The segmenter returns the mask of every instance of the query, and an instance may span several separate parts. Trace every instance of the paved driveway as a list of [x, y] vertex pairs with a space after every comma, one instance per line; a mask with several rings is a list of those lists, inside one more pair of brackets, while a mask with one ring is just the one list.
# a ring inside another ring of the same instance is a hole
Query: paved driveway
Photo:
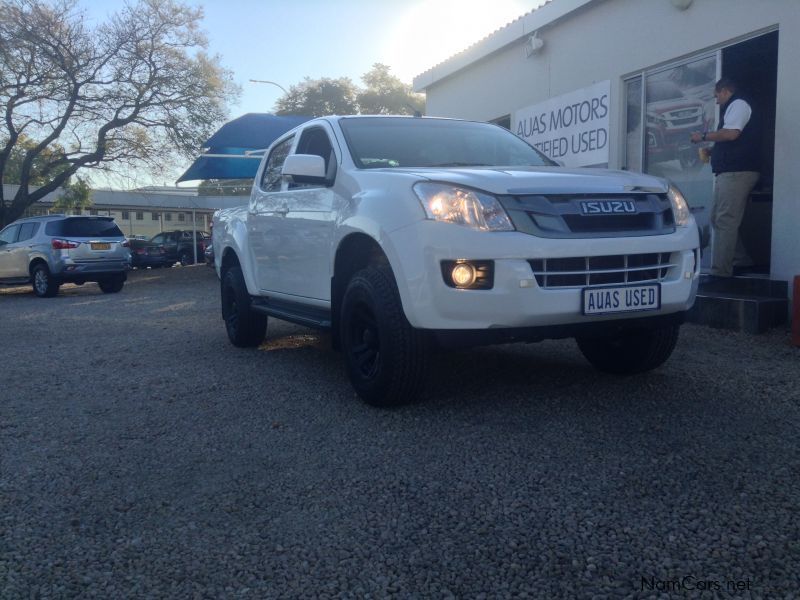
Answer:
[[693, 590], [716, 592], [718, 597], [792, 597], [800, 588], [800, 350], [790, 347], [785, 330], [754, 338], [687, 325], [671, 362], [649, 375], [621, 379], [596, 373], [584, 361], [572, 341], [488, 348], [438, 356], [426, 401], [386, 412], [361, 404], [349, 387], [340, 359], [314, 332], [272, 320], [266, 344], [258, 350], [238, 350], [227, 343], [218, 311], [218, 285], [213, 270], [198, 266], [134, 273], [121, 294], [103, 295], [95, 285], [65, 286], [56, 299], [37, 299], [28, 288], [0, 289], [0, 338], [3, 378], [0, 387], [0, 597], [194, 597], [198, 598], [349, 597], [682, 597]]

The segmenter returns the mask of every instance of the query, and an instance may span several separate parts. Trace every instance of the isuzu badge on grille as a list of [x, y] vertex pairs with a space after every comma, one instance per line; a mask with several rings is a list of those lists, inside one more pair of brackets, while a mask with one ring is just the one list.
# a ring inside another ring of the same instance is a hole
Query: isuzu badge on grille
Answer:
[[580, 204], [582, 214], [589, 215], [624, 214], [633, 214], [637, 213], [636, 203], [631, 200], [594, 200], [590, 201], [581, 201]]

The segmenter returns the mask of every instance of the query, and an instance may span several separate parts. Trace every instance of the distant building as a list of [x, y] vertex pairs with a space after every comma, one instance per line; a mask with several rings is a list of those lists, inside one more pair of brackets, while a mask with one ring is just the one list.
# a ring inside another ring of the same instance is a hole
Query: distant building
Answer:
[[[70, 211], [75, 214], [112, 216], [125, 235], [151, 237], [162, 231], [169, 230], [189, 230], [194, 229], [208, 231], [215, 210], [243, 204], [248, 201], [248, 196], [197, 196], [197, 188], [186, 188], [153, 186], [129, 191], [120, 191], [101, 189], [92, 191], [91, 196], [92, 204], [87, 208]], [[40, 201], [34, 204], [25, 212], [25, 217], [63, 211], [53, 209], [53, 204], [59, 196], [59, 192], [53, 192]], [[15, 185], [4, 185], [4, 196], [9, 203], [19, 187]]]

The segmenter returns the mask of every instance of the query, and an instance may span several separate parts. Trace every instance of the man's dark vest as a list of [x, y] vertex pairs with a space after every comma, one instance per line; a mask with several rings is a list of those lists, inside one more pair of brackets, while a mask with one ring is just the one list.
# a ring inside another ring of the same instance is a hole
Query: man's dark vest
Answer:
[[[716, 174], [725, 172], [760, 171], [760, 155], [758, 133], [754, 121], [756, 116], [755, 112], [736, 140], [724, 142], [715, 142], [712, 153], [711, 160], [712, 171]], [[724, 116], [726, 111], [732, 102], [741, 98], [735, 95], [720, 109], [720, 122], [718, 130], [725, 129]]]

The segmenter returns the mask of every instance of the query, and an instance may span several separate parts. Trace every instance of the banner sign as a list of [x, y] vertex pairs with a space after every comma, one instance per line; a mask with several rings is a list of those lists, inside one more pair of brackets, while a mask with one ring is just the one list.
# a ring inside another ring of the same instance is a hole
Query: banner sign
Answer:
[[610, 81], [603, 81], [516, 111], [512, 125], [513, 132], [551, 158], [564, 163], [566, 167], [576, 167], [594, 165], [607, 165], [609, 158], [609, 107]]

